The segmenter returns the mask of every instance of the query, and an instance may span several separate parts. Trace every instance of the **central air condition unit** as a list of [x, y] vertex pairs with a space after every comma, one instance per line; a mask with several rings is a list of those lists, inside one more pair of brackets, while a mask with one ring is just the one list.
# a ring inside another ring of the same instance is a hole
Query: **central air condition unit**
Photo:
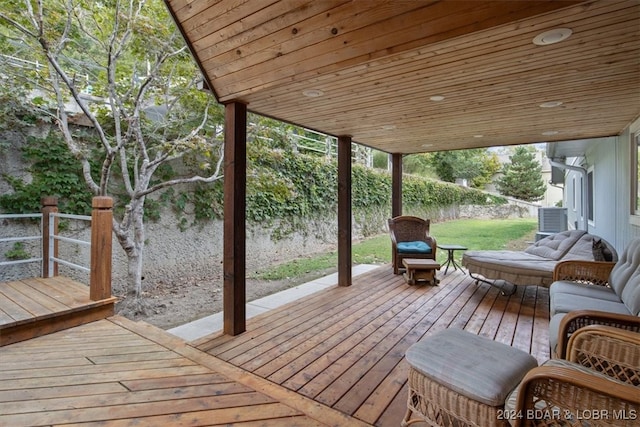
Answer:
[[568, 228], [567, 208], [551, 207], [546, 208], [538, 208], [538, 232], [550, 234], [566, 231]]

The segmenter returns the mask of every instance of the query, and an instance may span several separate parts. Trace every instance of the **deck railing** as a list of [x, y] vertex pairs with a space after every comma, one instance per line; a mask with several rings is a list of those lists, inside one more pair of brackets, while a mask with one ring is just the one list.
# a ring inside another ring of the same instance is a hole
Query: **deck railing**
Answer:
[[[92, 215], [88, 216], [58, 213], [57, 197], [43, 197], [42, 202], [42, 212], [38, 214], [0, 214], [0, 219], [39, 219], [41, 223], [41, 235], [0, 238], [0, 243], [21, 242], [37, 240], [41, 242], [41, 257], [32, 257], [24, 259], [0, 262], [0, 267], [25, 263], [42, 262], [42, 278], [58, 276], [58, 268], [60, 264], [89, 274], [90, 300], [99, 300], [111, 297], [112, 240], [112, 199], [108, 197], [94, 197], [92, 204]], [[59, 219], [67, 219], [91, 222], [91, 240], [87, 241], [59, 235], [58, 230]], [[59, 243], [62, 242], [90, 248], [90, 261], [88, 267], [60, 258]]]
[[[59, 242], [64, 242], [77, 245], [83, 247], [91, 248], [91, 242], [83, 240], [67, 237], [60, 235], [57, 233], [50, 233], [48, 240], [49, 252], [47, 272], [47, 277], [51, 277], [57, 275], [55, 268], [57, 264], [61, 264], [76, 270], [90, 273], [90, 268], [59, 257], [58, 251], [55, 249]], [[91, 216], [78, 215], [55, 213], [49, 214], [49, 229], [51, 230], [55, 228], [56, 223], [60, 219], [67, 219], [91, 222], [92, 218]]]
[[[31, 241], [42, 241], [42, 235], [25, 236], [15, 237], [0, 238], [0, 243], [21, 243]], [[36, 214], [0, 214], [0, 220], [23, 219], [42, 220], [42, 216], [41, 212]], [[38, 257], [32, 257], [0, 262], [0, 267], [29, 263], [42, 262], [42, 256]]]

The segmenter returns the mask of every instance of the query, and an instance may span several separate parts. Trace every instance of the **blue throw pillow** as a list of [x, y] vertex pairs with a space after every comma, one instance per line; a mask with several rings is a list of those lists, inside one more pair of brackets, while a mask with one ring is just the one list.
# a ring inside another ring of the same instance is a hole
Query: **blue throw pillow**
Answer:
[[397, 251], [400, 253], [420, 253], [427, 254], [432, 252], [431, 247], [426, 243], [422, 241], [413, 241], [409, 242], [397, 242]]

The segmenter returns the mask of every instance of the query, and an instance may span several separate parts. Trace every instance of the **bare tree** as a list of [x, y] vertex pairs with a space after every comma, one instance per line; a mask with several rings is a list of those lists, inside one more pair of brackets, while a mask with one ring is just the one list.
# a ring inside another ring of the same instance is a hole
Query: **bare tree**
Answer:
[[[209, 95], [197, 90], [197, 83], [201, 77], [182, 39], [161, 2], [138, 0], [96, 2], [80, 0], [25, 0], [4, 5], [0, 12], [13, 54], [41, 58], [43, 64], [24, 73], [25, 82], [37, 82], [37, 87], [45, 92], [45, 105], [54, 117], [70, 150], [82, 164], [85, 181], [95, 195], [108, 195], [117, 187], [126, 195], [119, 200], [124, 207], [122, 215], [114, 220], [114, 232], [128, 259], [128, 276], [129, 310], [144, 312], [142, 293], [142, 271], [145, 242], [144, 209], [147, 196], [162, 189], [180, 184], [212, 182], [221, 178], [221, 109]], [[70, 100], [90, 123], [99, 141], [100, 162], [96, 166], [95, 148], [72, 124]], [[160, 167], [188, 158], [191, 163], [179, 169], [183, 172], [161, 181], [156, 175]]]

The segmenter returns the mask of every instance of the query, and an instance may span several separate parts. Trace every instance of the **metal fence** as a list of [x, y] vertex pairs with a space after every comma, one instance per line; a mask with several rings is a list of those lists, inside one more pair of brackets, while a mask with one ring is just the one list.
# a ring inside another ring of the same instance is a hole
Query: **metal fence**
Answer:
[[[38, 220], [40, 223], [40, 235], [10, 237], [0, 238], [0, 244], [7, 243], [21, 243], [31, 241], [40, 241], [39, 247], [42, 248], [42, 228], [41, 224], [43, 215], [40, 212], [35, 214], [0, 214], [0, 221], [20, 219], [29, 219]], [[40, 250], [40, 257], [31, 257], [23, 259], [18, 259], [0, 262], [0, 267], [22, 264], [29, 263], [35, 263], [37, 262], [42, 263], [42, 250]]]
[[[61, 219], [87, 221], [90, 225], [92, 217], [88, 216], [57, 213], [53, 212], [48, 215], [48, 236], [44, 236], [43, 225], [43, 213], [27, 214], [0, 214], [0, 221], [7, 220], [15, 220], [28, 219], [40, 221], [39, 227], [40, 231], [39, 235], [13, 236], [0, 238], [0, 244], [11, 244], [35, 241], [39, 242], [40, 252], [40, 256], [9, 260], [0, 262], [0, 267], [10, 266], [29, 263], [41, 263], [41, 272], [43, 268], [43, 261], [46, 261], [48, 277], [51, 277], [55, 275], [56, 264], [60, 264], [82, 272], [90, 273], [90, 266], [81, 265], [70, 260], [61, 258], [57, 246], [61, 242], [80, 246], [91, 249], [91, 242], [64, 236], [58, 233], [57, 222]], [[44, 251], [44, 245], [47, 245], [49, 251]], [[48, 253], [47, 261], [44, 258], [44, 253]]]

